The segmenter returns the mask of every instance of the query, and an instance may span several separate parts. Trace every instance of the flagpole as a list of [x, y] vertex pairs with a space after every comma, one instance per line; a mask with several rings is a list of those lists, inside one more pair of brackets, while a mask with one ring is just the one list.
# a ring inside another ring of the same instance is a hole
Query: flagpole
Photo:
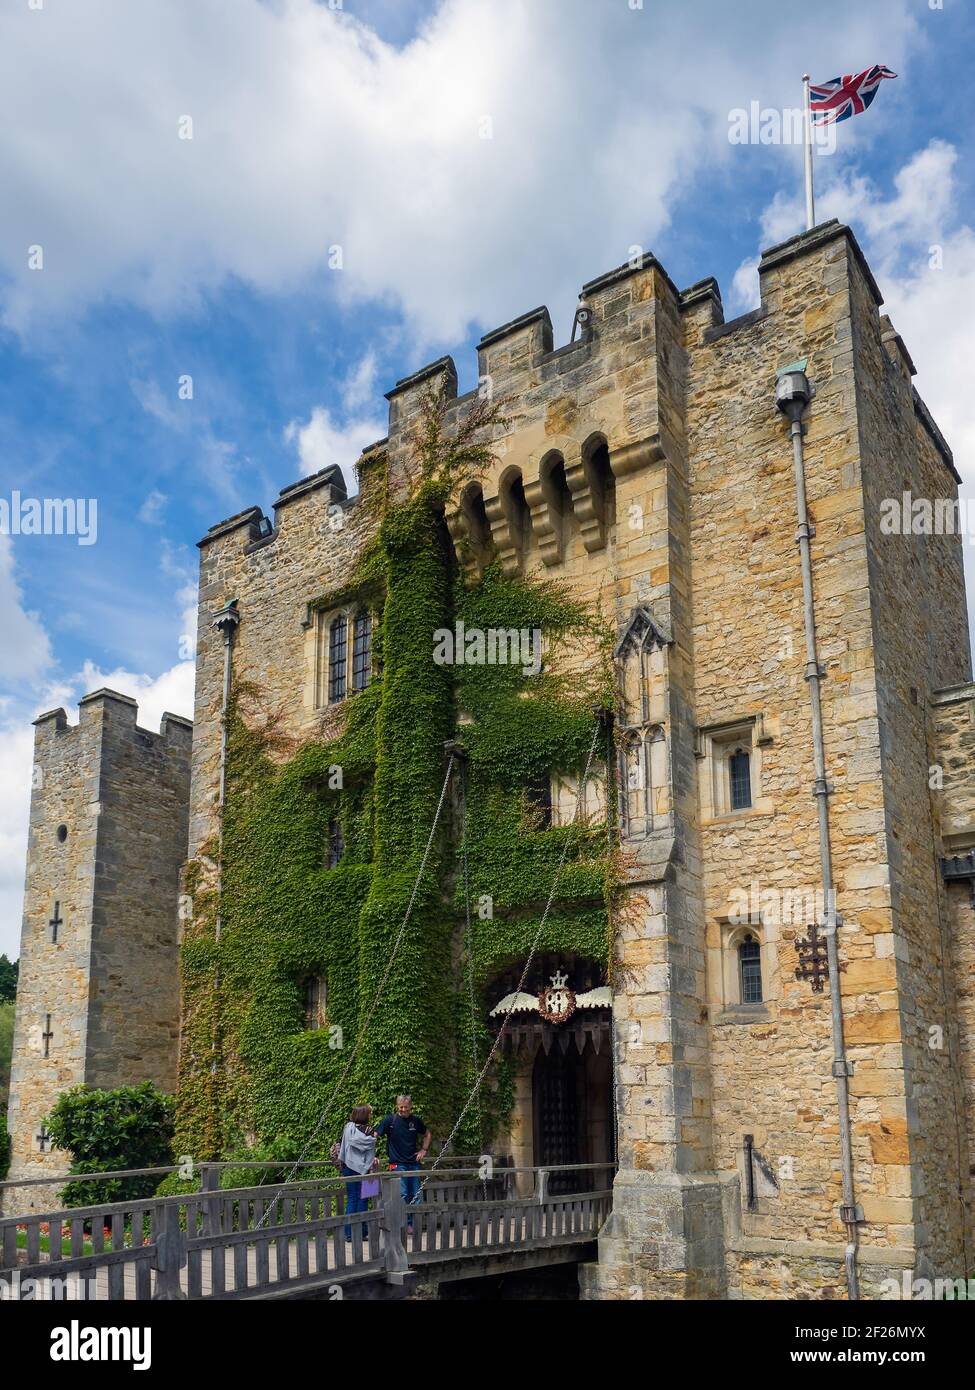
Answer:
[[802, 79], [804, 90], [804, 136], [806, 222], [807, 230], [811, 230], [815, 224], [815, 206], [813, 186], [812, 143], [812, 120], [810, 98], [810, 74], [804, 74]]

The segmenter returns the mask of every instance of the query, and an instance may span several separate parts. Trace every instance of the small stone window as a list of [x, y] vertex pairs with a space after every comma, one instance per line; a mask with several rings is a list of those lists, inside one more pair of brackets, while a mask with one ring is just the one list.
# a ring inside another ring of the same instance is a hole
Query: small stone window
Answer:
[[335, 703], [343, 699], [346, 693], [347, 647], [348, 643], [346, 615], [342, 614], [333, 619], [329, 627], [328, 658], [328, 703]]
[[326, 867], [332, 869], [338, 866], [344, 853], [344, 838], [341, 823], [338, 819], [333, 819], [328, 822], [326, 860]]
[[761, 951], [759, 942], [752, 933], [748, 933], [737, 947], [739, 971], [740, 1003], [745, 1004], [759, 1004], [763, 1002]]
[[[373, 676], [373, 617], [368, 608], [357, 606], [335, 611], [318, 610], [314, 627], [314, 660], [308, 669], [313, 678], [314, 709], [319, 709], [339, 703], [349, 695], [368, 688]], [[310, 619], [304, 626], [312, 627]]]
[[749, 1024], [769, 1017], [769, 1005], [778, 998], [777, 950], [778, 932], [774, 922], [764, 922], [759, 914], [748, 914], [745, 921], [736, 910], [729, 916], [718, 918], [715, 932], [708, 944], [708, 997], [716, 1022]]
[[56, 835], [58, 842], [63, 844], [66, 840], [68, 835], [68, 827], [64, 824], [62, 824], [57, 827]]
[[553, 822], [552, 784], [551, 774], [545, 773], [531, 780], [525, 788], [525, 800], [529, 823], [532, 828], [538, 830], [551, 829]]
[[578, 806], [582, 774], [550, 772], [533, 779], [525, 788], [525, 801], [530, 827], [537, 830], [569, 826], [577, 821], [581, 824], [606, 818], [605, 768], [594, 768], [590, 772], [582, 806]]
[[306, 1030], [318, 1030], [327, 1026], [327, 982], [325, 976], [311, 976], [303, 982], [305, 1024]]
[[770, 799], [762, 794], [763, 753], [774, 741], [762, 714], [738, 720], [698, 728], [695, 737], [695, 753], [702, 761], [699, 785], [702, 818], [705, 822], [717, 818], [754, 812], [767, 815], [772, 809]]
[[731, 811], [736, 811], [750, 808], [752, 804], [751, 781], [751, 751], [739, 746], [734, 749], [727, 758], [727, 768], [729, 783], [729, 798]]

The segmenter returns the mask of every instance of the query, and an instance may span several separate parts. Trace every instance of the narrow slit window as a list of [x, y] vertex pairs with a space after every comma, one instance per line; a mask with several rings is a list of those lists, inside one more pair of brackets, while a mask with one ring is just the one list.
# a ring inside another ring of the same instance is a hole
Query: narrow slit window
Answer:
[[305, 1022], [307, 1030], [317, 1030], [322, 1028], [326, 1025], [327, 1017], [327, 986], [325, 978], [321, 976], [307, 978], [304, 983], [304, 1002]]
[[623, 749], [623, 781], [622, 792], [626, 835], [633, 837], [643, 836], [649, 831], [649, 826], [646, 751], [644, 740], [639, 734], [633, 734], [625, 741]]
[[367, 612], [362, 612], [356, 615], [353, 625], [352, 674], [352, 691], [361, 691], [367, 687], [371, 678], [371, 648], [372, 626], [371, 615]]
[[328, 687], [329, 703], [334, 703], [343, 699], [346, 693], [347, 641], [347, 619], [342, 615], [332, 621], [329, 631], [329, 678]]
[[747, 935], [738, 948], [740, 980], [740, 995], [742, 1004], [751, 1004], [762, 1003], [763, 997], [760, 946], [758, 942], [752, 935]]
[[341, 860], [344, 852], [344, 838], [341, 823], [335, 819], [328, 821], [328, 834], [326, 858], [326, 866], [330, 869], [337, 867]]
[[739, 748], [732, 753], [729, 760], [730, 802], [732, 810], [746, 809], [752, 806], [750, 754], [747, 750]]

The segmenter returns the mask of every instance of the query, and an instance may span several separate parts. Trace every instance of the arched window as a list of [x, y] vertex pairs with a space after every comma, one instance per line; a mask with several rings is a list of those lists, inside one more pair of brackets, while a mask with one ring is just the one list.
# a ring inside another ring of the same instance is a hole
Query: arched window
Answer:
[[645, 835], [649, 831], [648, 792], [648, 783], [645, 740], [638, 732], [627, 737], [623, 745], [623, 775], [622, 796], [626, 835], [633, 837]]
[[366, 688], [370, 682], [372, 665], [371, 650], [372, 622], [371, 615], [368, 611], [359, 611], [353, 621], [352, 674], [351, 687], [353, 691], [360, 691]]
[[728, 760], [730, 803], [732, 810], [746, 809], [752, 806], [751, 779], [751, 766], [750, 753], [746, 749], [739, 747], [732, 752]]
[[763, 997], [760, 944], [751, 933], [745, 935], [738, 947], [738, 955], [740, 998], [741, 1004], [754, 1004], [763, 1002]]
[[330, 869], [335, 868], [340, 862], [344, 852], [344, 837], [340, 821], [333, 819], [328, 822], [328, 837], [326, 855], [326, 867]]
[[346, 692], [347, 649], [347, 620], [345, 614], [341, 614], [332, 621], [329, 631], [328, 696], [330, 704], [344, 699]]

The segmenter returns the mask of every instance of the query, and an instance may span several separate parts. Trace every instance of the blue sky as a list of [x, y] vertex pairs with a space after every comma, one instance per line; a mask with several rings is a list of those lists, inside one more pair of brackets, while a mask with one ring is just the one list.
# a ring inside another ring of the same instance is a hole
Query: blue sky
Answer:
[[[374, 0], [139, 0], [6, 0], [0, 25], [0, 495], [97, 498], [97, 543], [81, 547], [69, 536], [0, 536], [0, 951], [17, 954], [33, 715], [61, 703], [75, 719], [77, 698], [103, 682], [137, 695], [149, 728], [164, 709], [192, 713], [191, 614], [199, 538], [210, 524], [254, 502], [267, 508], [283, 485], [330, 462], [350, 468], [361, 447], [385, 432], [384, 389], [441, 352], [454, 354], [463, 387], [472, 385], [479, 334], [543, 302], [564, 342], [580, 285], [642, 247], [653, 249], [680, 286], [715, 274], [730, 317], [755, 302], [757, 252], [802, 226], [800, 150], [728, 143], [732, 107], [798, 105], [804, 68], [819, 80], [884, 61], [898, 72], [866, 114], [839, 127], [837, 153], [816, 161], [820, 215], [848, 219], [860, 237], [919, 370], [918, 385], [954, 446], [966, 484], [975, 469], [967, 367], [975, 355], [975, 252], [968, 58], [975, 47], [973, 7], [961, 0], [867, 0], [809, 6], [613, 0]], [[44, 269], [28, 269], [28, 247], [43, 247]], [[192, 376], [193, 399], [179, 399], [178, 382]], [[942, 247], [942, 270], [930, 269], [930, 247]]]

